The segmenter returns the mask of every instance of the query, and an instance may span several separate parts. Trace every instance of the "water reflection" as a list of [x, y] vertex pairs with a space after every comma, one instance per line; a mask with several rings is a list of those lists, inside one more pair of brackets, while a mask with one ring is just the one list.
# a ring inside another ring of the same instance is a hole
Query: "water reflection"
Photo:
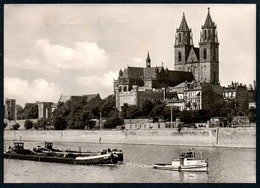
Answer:
[[179, 174], [179, 179], [180, 183], [204, 183], [208, 182], [208, 174], [210, 173], [206, 172], [185, 172], [181, 171], [183, 172], [178, 172]]

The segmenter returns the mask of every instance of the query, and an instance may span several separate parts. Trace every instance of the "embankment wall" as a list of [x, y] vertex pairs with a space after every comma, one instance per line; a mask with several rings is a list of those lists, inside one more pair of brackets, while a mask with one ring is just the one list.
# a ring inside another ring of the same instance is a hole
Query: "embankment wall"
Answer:
[[167, 145], [178, 145], [201, 146], [210, 146], [233, 147], [239, 147], [256, 148], [256, 127], [248, 127], [246, 128], [222, 128], [200, 129], [184, 129], [180, 132], [176, 129], [167, 129], [149, 130], [151, 129], [143, 130], [71, 130], [62, 130], [64, 131], [50, 130], [46, 131], [40, 130], [8, 130], [4, 131], [4, 139], [7, 140], [41, 141], [64, 142], [79, 142], [98, 143], [100, 138], [102, 143], [109, 143], [132, 144], [144, 144]]

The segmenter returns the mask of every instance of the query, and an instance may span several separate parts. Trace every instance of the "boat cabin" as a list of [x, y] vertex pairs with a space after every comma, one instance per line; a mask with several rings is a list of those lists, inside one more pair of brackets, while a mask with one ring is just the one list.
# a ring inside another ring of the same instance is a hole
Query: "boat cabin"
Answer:
[[194, 150], [190, 151], [189, 149], [189, 152], [185, 152], [180, 155], [180, 162], [182, 166], [184, 164], [184, 160], [195, 160], [195, 151]]
[[23, 150], [24, 148], [24, 143], [22, 142], [15, 142], [14, 144], [14, 148], [18, 150]]
[[51, 142], [45, 142], [45, 148], [52, 150], [53, 148], [53, 143]]

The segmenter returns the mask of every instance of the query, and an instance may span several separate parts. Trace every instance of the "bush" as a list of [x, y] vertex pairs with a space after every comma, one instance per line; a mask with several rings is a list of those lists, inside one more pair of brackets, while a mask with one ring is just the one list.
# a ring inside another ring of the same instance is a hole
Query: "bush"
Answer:
[[18, 130], [20, 126], [18, 123], [16, 123], [12, 125], [12, 130]]
[[40, 130], [40, 126], [39, 121], [35, 122], [33, 124], [34, 129], [38, 130], [39, 128]]
[[249, 122], [256, 122], [256, 114], [249, 114], [248, 116]]
[[53, 126], [55, 130], [62, 130], [66, 129], [68, 125], [66, 121], [63, 117], [59, 116], [53, 119]]
[[116, 117], [110, 117], [112, 118], [108, 118], [104, 124], [104, 128], [109, 128], [107, 129], [112, 128], [116, 128], [118, 126], [123, 125], [124, 122], [123, 119]]
[[24, 124], [25, 129], [27, 130], [32, 128], [33, 126], [33, 122], [30, 120], [26, 120]]
[[8, 123], [6, 122], [4, 122], [4, 130], [8, 125]]
[[42, 129], [46, 130], [47, 127], [50, 126], [50, 119], [44, 118], [42, 118], [37, 121], [37, 122], [33, 124], [34, 128], [38, 130], [38, 129]]

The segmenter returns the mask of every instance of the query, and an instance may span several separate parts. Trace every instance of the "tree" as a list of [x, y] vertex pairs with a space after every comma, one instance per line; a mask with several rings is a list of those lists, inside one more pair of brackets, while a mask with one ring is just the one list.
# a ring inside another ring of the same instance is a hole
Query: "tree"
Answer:
[[141, 109], [142, 115], [148, 117], [149, 114], [152, 110], [154, 106], [154, 102], [153, 104], [150, 100], [145, 100], [142, 105]]
[[166, 121], [170, 121], [171, 117], [171, 108], [169, 106], [165, 106], [161, 114], [162, 118]]
[[20, 126], [19, 123], [16, 123], [12, 125], [12, 130], [18, 130]]
[[33, 127], [36, 129], [45, 129], [43, 130], [47, 129], [47, 128], [51, 123], [50, 124], [51, 120], [50, 118], [40, 118], [37, 122], [33, 124]]
[[30, 120], [26, 120], [24, 124], [25, 129], [27, 130], [32, 128], [33, 126], [33, 122]]
[[96, 123], [94, 122], [96, 121], [88, 120], [86, 121], [85, 122], [85, 128], [88, 129], [93, 129], [94, 128]]
[[66, 129], [68, 125], [66, 120], [64, 120], [66, 119], [60, 116], [57, 117], [56, 116], [53, 120], [53, 125], [55, 130], [62, 130]]
[[103, 100], [102, 101], [101, 106], [100, 104], [100, 109], [102, 113], [103, 118], [104, 117], [108, 117], [112, 116], [115, 111], [117, 111], [115, 105], [115, 99], [114, 95], [110, 95]]
[[129, 109], [129, 105], [126, 103], [125, 102], [121, 108], [121, 114], [122, 118], [126, 118], [127, 116], [127, 110]]
[[256, 122], [256, 108], [254, 107], [250, 107], [248, 111], [248, 117], [250, 122]]
[[180, 114], [179, 119], [180, 117], [180, 120], [186, 124], [188, 123], [192, 123], [193, 119], [192, 118], [192, 111], [183, 110]]
[[4, 122], [4, 131], [5, 129], [8, 125], [8, 123], [6, 122]]
[[12, 120], [13, 120], [12, 116], [8, 115], [7, 120], [11, 121]]
[[20, 105], [16, 105], [17, 117], [18, 121], [19, 119], [23, 119], [23, 115], [24, 111], [22, 106]]
[[112, 128], [116, 128], [116, 127], [124, 124], [124, 123], [123, 119], [119, 118], [118, 115], [120, 114], [116, 113], [114, 114], [112, 115], [114, 116], [109, 117], [104, 124], [104, 128], [108, 129]]
[[197, 118], [197, 122], [208, 122], [206, 121], [210, 120], [210, 111], [206, 109], [202, 109], [198, 111], [197, 115], [198, 117]]
[[129, 105], [127, 109], [125, 111], [125, 118], [128, 119], [133, 119], [139, 116], [140, 114], [140, 110], [138, 106], [136, 105]]
[[20, 118], [25, 119], [37, 119], [38, 117], [38, 105], [35, 103], [26, 103], [23, 111], [23, 116]]
[[152, 117], [154, 122], [158, 122], [159, 118], [161, 117], [165, 107], [165, 104], [155, 104], [152, 110], [149, 114], [150, 117]]

